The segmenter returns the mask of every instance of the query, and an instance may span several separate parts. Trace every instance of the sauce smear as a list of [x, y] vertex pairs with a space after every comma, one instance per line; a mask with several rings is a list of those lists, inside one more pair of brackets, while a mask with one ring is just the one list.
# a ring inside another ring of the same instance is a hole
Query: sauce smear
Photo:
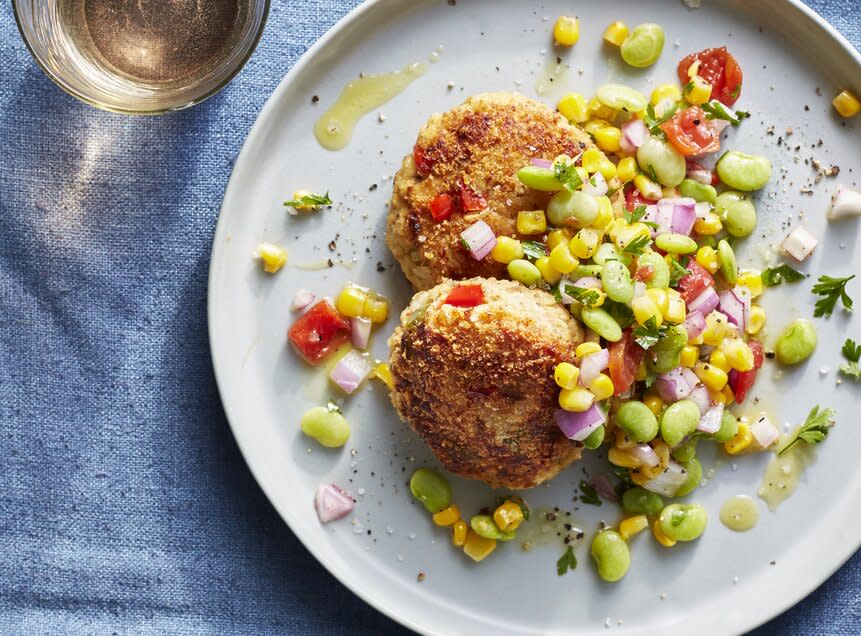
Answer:
[[[811, 463], [813, 456], [812, 448], [803, 443], [797, 444], [782, 456], [775, 455], [766, 468], [762, 484], [757, 493], [768, 504], [769, 510], [774, 511], [778, 505], [790, 496], [794, 491], [806, 466]], [[782, 448], [792, 436], [784, 435], [777, 444], [776, 448]]]
[[752, 529], [756, 524], [759, 518], [759, 511], [756, 502], [750, 497], [743, 495], [737, 495], [725, 501], [720, 510], [719, 517], [722, 523], [728, 528], [737, 532], [743, 532]]

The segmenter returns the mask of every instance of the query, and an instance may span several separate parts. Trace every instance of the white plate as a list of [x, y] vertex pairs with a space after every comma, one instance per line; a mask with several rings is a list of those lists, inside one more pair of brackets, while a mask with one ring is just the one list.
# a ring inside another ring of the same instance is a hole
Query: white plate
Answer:
[[[768, 457], [750, 456], [721, 464], [704, 455], [716, 475], [691, 497], [707, 506], [711, 520], [706, 534], [697, 542], [665, 551], [646, 535], [633, 541], [630, 573], [613, 586], [598, 581], [585, 544], [578, 548], [579, 569], [560, 578], [555, 572], [558, 545], [524, 553], [515, 545], [504, 545], [478, 566], [449, 545], [448, 531], [434, 527], [423, 509], [412, 502], [405, 484], [414, 467], [436, 464], [411, 431], [399, 422], [379, 384], [345, 402], [354, 435], [344, 450], [325, 451], [298, 432], [299, 413], [320, 401], [320, 383], [285, 345], [292, 295], [300, 286], [333, 296], [348, 279], [368, 285], [392, 297], [396, 312], [409, 300], [409, 288], [384, 245], [384, 226], [392, 176], [426, 118], [480, 91], [519, 90], [531, 96], [546, 59], [555, 57], [549, 34], [555, 16], [573, 9], [570, 2], [527, 3], [480, 0], [405, 2], [378, 0], [360, 6], [317, 43], [290, 72], [263, 109], [244, 146], [227, 189], [213, 245], [209, 295], [209, 328], [215, 369], [226, 412], [241, 449], [261, 487], [294, 532], [325, 567], [362, 598], [401, 623], [426, 633], [605, 633], [605, 624], [630, 633], [651, 633], [683, 625], [687, 633], [736, 633], [766, 621], [810, 592], [853, 553], [861, 542], [857, 505], [861, 497], [861, 471], [856, 466], [861, 434], [854, 414], [861, 388], [834, 384], [840, 344], [849, 333], [850, 319], [838, 310], [830, 321], [817, 320], [821, 343], [812, 361], [771, 384], [767, 372], [754, 392], [774, 408], [781, 422], [799, 423], [815, 402], [838, 409], [838, 424], [795, 494], [772, 515], [760, 500], [760, 524], [747, 534], [734, 534], [717, 522], [719, 504], [738, 492], [754, 496]], [[816, 275], [858, 272], [857, 220], [827, 227], [823, 214], [836, 179], [824, 179], [806, 196], [798, 191], [812, 179], [809, 157], [842, 167], [838, 181], [853, 184], [858, 174], [859, 126], [834, 117], [829, 99], [847, 85], [861, 94], [861, 58], [843, 39], [800, 3], [786, 0], [704, 2], [704, 8], [690, 11], [679, 1], [625, 3], [581, 0], [576, 7], [582, 22], [581, 40], [567, 58], [573, 68], [558, 92], [544, 98], [550, 104], [564, 87], [590, 94], [601, 82], [624, 81], [645, 90], [663, 81], [675, 81], [675, 67], [683, 54], [726, 43], [742, 65], [746, 81], [739, 106], [753, 113], [725, 146], [771, 156], [776, 176], [759, 197], [760, 227], [748, 243], [780, 241], [783, 224], [804, 214], [805, 223], [824, 241], [804, 269]], [[360, 123], [348, 149], [333, 153], [320, 148], [312, 136], [313, 121], [359, 72], [387, 72], [427, 58], [441, 44], [444, 48], [439, 62], [393, 101]], [[667, 46], [658, 64], [640, 73], [625, 68], [600, 44], [603, 26], [622, 17], [629, 25], [655, 20], [667, 29]], [[262, 274], [250, 255], [263, 239], [288, 246], [292, 265], [330, 258], [356, 262], [351, 266], [307, 272], [290, 266], [273, 278]], [[355, 493], [359, 502], [350, 518], [324, 526], [316, 519], [311, 497], [319, 483], [333, 480]], [[794, 317], [812, 315], [811, 281], [767, 292], [771, 333]], [[298, 187], [330, 192], [339, 205], [309, 218], [288, 217], [280, 203]], [[571, 510], [573, 489], [581, 474], [578, 464], [544, 487], [524, 493], [532, 506], [558, 505]], [[452, 479], [456, 500], [471, 513], [494, 500], [484, 484]], [[582, 506], [574, 515], [590, 535], [603, 514], [613, 523], [617, 513], [607, 504], [600, 508]], [[377, 357], [385, 358], [391, 319], [372, 343]]]

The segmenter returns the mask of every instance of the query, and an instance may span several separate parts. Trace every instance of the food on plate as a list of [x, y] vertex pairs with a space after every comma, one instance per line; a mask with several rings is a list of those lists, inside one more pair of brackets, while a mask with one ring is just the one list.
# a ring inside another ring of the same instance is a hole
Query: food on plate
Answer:
[[833, 106], [842, 117], [849, 118], [856, 116], [861, 110], [861, 101], [851, 92], [847, 90], [842, 90], [832, 101]]
[[254, 256], [260, 260], [263, 271], [267, 273], [274, 274], [281, 270], [287, 261], [288, 255], [287, 250], [273, 243], [264, 242], [259, 244], [256, 249]]
[[817, 336], [815, 328], [811, 322], [805, 319], [796, 319], [781, 332], [774, 344], [774, 350], [776, 358], [783, 365], [790, 366], [798, 364], [809, 358], [814, 352], [817, 341]]
[[339, 407], [331, 402], [326, 406], [313, 407], [304, 413], [300, 421], [300, 426], [303, 433], [326, 447], [335, 448], [343, 446], [348, 440], [350, 436], [350, 428]]
[[394, 388], [391, 397], [398, 412], [431, 448], [445, 467], [455, 474], [485, 481], [495, 487], [528, 488], [547, 480], [580, 456], [581, 445], [566, 438], [554, 422], [558, 393], [552, 373], [559, 362], [573, 358], [575, 348], [582, 342], [583, 329], [547, 291], [529, 289], [516, 282], [476, 278], [465, 281], [445, 281], [428, 291], [418, 293], [401, 315], [401, 323], [389, 340]]
[[635, 26], [620, 45], [620, 53], [623, 60], [631, 66], [638, 68], [645, 68], [655, 63], [660, 56], [663, 49], [665, 38], [664, 30], [660, 25], [653, 23], [646, 23]]
[[554, 24], [553, 33], [554, 39], [557, 45], [568, 47], [575, 45], [579, 39], [580, 33], [580, 26], [579, 19], [575, 17], [564, 16], [560, 16]]
[[[528, 187], [517, 178], [517, 171], [535, 159], [544, 166], [561, 154], [574, 158], [594, 145], [588, 135], [543, 104], [518, 94], [501, 92], [476, 95], [445, 113], [433, 115], [420, 131], [412, 153], [407, 156], [395, 177], [387, 228], [387, 244], [415, 289], [428, 289], [445, 278], [468, 278], [472, 276], [503, 277], [507, 265], [464, 247], [461, 234], [480, 220], [497, 237], [528, 239], [532, 234], [520, 232], [517, 227], [519, 213], [545, 209], [553, 193]], [[528, 232], [540, 231], [533, 227]]]
[[301, 189], [294, 192], [293, 199], [284, 202], [283, 205], [288, 208], [288, 214], [295, 215], [301, 213], [307, 213], [316, 212], [321, 206], [330, 205], [333, 203], [329, 196], [328, 192], [322, 195]]

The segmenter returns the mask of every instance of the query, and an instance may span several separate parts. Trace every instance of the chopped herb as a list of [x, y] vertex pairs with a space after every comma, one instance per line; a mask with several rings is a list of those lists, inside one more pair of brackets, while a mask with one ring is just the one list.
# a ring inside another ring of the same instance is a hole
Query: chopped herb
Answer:
[[572, 286], [570, 288], [566, 288], [566, 293], [585, 306], [590, 308], [596, 306], [600, 300], [600, 294], [597, 289]]
[[731, 98], [735, 99], [739, 96], [741, 91], [742, 85], [740, 82], [733, 90], [731, 93]]
[[653, 372], [647, 372], [646, 376], [644, 380], [645, 388], [648, 389], [652, 387], [657, 379], [657, 375]]
[[794, 283], [804, 279], [804, 274], [794, 269], [785, 263], [777, 267], [765, 269], [761, 274], [761, 278], [764, 285], [768, 287], [777, 286], [784, 282], [789, 283]]
[[820, 411], [818, 404], [810, 412], [805, 422], [796, 432], [792, 439], [778, 451], [778, 456], [782, 455], [794, 446], [800, 441], [804, 442], [811, 445], [819, 443], [825, 439], [834, 423], [833, 419], [835, 414], [831, 408]]
[[814, 317], [830, 317], [835, 307], [837, 300], [840, 299], [845, 310], [851, 311], [853, 307], [853, 302], [846, 292], [846, 286], [848, 282], [855, 278], [855, 274], [842, 278], [833, 278], [822, 274], [812, 289], [812, 293], [823, 297], [815, 303]]
[[625, 245], [622, 250], [623, 253], [631, 254], [637, 256], [641, 255], [646, 248], [653, 242], [650, 236], [646, 234], [640, 234]]
[[629, 212], [627, 209], [623, 210], [623, 215], [625, 220], [628, 224], [632, 224], [641, 220], [647, 211], [647, 205], [641, 204], [635, 207], [633, 211]]
[[647, 171], [652, 181], [656, 182], [658, 181], [653, 165], [649, 162], [647, 165]]
[[547, 255], [546, 248], [543, 243], [536, 241], [522, 241], [521, 244], [523, 250], [526, 257], [532, 259], [537, 259]]
[[611, 301], [607, 299], [602, 307], [606, 311], [613, 317], [620, 326], [624, 329], [631, 325], [634, 320], [633, 312], [630, 307], [622, 303]]
[[841, 352], [848, 362], [842, 364], [839, 368], [840, 373], [856, 380], [861, 380], [861, 365], [859, 365], [859, 359], [861, 359], [861, 345], [857, 345], [853, 340], [847, 339], [844, 344]]
[[597, 187], [597, 183], [596, 176], [595, 178], [594, 176], [589, 179], [589, 182], [593, 187]]
[[669, 287], [676, 287], [682, 278], [686, 276], [690, 273], [687, 268], [688, 258], [682, 257], [685, 261], [677, 260], [674, 258], [670, 259], [671, 273]]
[[593, 505], [600, 506], [602, 503], [593, 486], [582, 480], [579, 483], [579, 488], [582, 494], [580, 495], [579, 500], [583, 503]]
[[307, 194], [289, 201], [285, 201], [282, 205], [297, 208], [308, 208], [323, 205], [331, 205], [332, 201], [327, 193], [323, 195], [312, 193]]
[[331, 401], [327, 403], [327, 410], [330, 412], [339, 414], [343, 412], [342, 411], [341, 407], [335, 403]]
[[707, 114], [707, 119], [720, 119], [728, 121], [734, 126], [738, 126], [743, 119], [750, 117], [749, 112], [743, 111], [734, 111], [717, 100], [713, 100], [700, 106]]
[[556, 180], [563, 184], [565, 188], [572, 192], [581, 187], [583, 183], [581, 178], [577, 171], [573, 162], [569, 161], [558, 161], [553, 164], [554, 174]]
[[693, 91], [694, 87], [694, 82], [695, 81], [691, 80], [685, 85], [684, 90], [685, 93], [690, 93]]
[[577, 561], [572, 546], [568, 546], [565, 552], [557, 562], [557, 573], [560, 577], [565, 574], [570, 570], [576, 569], [577, 565]]
[[470, 245], [462, 236], [460, 240], [462, 245], [466, 250], [471, 251], [471, 249]]
[[675, 113], [678, 109], [678, 104], [673, 104], [673, 106], [664, 113], [661, 117], [657, 117], [654, 108], [652, 104], [648, 104], [646, 110], [644, 121], [651, 134], [655, 135], [663, 140], [666, 140], [666, 134], [660, 127], [660, 125], [669, 120]]
[[633, 332], [634, 340], [644, 349], [648, 350], [658, 342], [662, 337], [666, 335], [668, 327], [665, 325], [658, 326], [654, 315], [643, 324], [636, 327]]

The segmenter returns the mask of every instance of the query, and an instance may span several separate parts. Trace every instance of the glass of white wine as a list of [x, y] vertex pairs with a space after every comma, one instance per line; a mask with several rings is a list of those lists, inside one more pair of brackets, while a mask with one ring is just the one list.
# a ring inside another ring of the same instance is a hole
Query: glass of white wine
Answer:
[[269, 7], [269, 0], [13, 0], [15, 15], [21, 33], [35, 59], [52, 80], [71, 95], [100, 108], [130, 114], [153, 114], [185, 108], [202, 101], [224, 87], [243, 66], [253, 51], [263, 30]]

